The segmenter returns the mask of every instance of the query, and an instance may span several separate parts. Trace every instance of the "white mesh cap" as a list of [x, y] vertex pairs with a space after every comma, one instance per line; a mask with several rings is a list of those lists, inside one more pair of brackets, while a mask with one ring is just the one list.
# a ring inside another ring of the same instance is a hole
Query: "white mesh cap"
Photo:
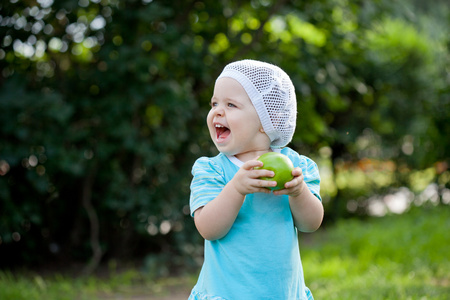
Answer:
[[217, 79], [224, 77], [229, 77], [238, 81], [246, 91], [254, 106], [261, 122], [264, 130], [270, 139], [272, 147], [277, 148], [284, 147], [291, 141], [296, 127], [297, 105], [294, 86], [288, 75], [282, 69], [275, 65], [259, 61], [251, 60], [241, 60], [227, 65]]

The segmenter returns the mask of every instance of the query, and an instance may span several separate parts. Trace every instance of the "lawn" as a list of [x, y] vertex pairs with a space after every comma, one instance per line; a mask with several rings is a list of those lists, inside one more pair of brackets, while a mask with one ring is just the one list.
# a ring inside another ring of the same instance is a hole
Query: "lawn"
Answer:
[[[306, 280], [316, 300], [333, 299], [450, 299], [450, 206], [413, 208], [409, 213], [365, 220], [345, 220], [311, 234], [302, 234], [301, 244], [302, 258]], [[191, 274], [180, 277], [161, 278], [156, 279], [133, 268], [104, 277], [73, 278], [56, 274], [43, 276], [38, 274], [25, 273], [21, 275], [0, 271], [0, 299], [44, 299], [49, 300], [80, 299], [164, 299], [171, 300], [186, 299], [190, 289], [195, 282], [196, 274]]]
[[408, 213], [398, 216], [391, 216], [363, 221], [359, 220], [349, 220], [343, 221], [321, 233], [311, 235], [313, 240], [309, 245], [301, 246], [303, 265], [307, 284], [311, 289], [316, 299], [428, 299], [450, 299], [450, 207], [446, 206], [435, 208], [414, 208]]

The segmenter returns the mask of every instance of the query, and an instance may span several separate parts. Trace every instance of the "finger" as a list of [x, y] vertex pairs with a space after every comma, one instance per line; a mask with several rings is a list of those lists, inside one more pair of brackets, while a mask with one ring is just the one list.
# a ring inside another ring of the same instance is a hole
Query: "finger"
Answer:
[[289, 195], [294, 191], [295, 191], [297, 185], [295, 184], [292, 186], [290, 186], [286, 183], [284, 187], [284, 188], [274, 191], [274, 194], [279, 195]]
[[294, 187], [300, 184], [303, 180], [303, 175], [301, 174], [300, 176], [294, 177], [294, 179], [286, 183], [285, 184], [285, 188], [289, 189], [290, 188]]
[[250, 160], [246, 162], [242, 165], [242, 169], [243, 168], [247, 170], [250, 170], [256, 167], [262, 167], [263, 165], [264, 164], [260, 161], [256, 160]]
[[274, 187], [278, 184], [277, 183], [276, 181], [264, 180], [258, 180], [255, 182], [255, 186], [258, 187], [267, 188]]
[[263, 193], [270, 194], [272, 191], [270, 189], [266, 188], [256, 188], [254, 192], [255, 193]]
[[297, 167], [293, 169], [292, 174], [294, 177], [302, 175], [302, 169], [298, 167]]
[[278, 195], [276, 196], [283, 195], [288, 195], [289, 193], [289, 189], [284, 188], [282, 189], [281, 189], [273, 191], [274, 195]]
[[253, 178], [269, 177], [270, 178], [275, 176], [275, 173], [272, 171], [264, 169], [259, 169], [257, 170], [253, 170], [252, 173]]

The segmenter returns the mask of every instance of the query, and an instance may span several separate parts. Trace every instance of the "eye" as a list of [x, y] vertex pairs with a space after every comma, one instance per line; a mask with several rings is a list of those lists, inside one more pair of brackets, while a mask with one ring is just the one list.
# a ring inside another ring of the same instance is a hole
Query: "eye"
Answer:
[[228, 103], [228, 105], [227, 103], [228, 107], [237, 107], [232, 103]]
[[217, 102], [213, 101], [211, 101], [210, 106], [213, 107], [217, 106]]

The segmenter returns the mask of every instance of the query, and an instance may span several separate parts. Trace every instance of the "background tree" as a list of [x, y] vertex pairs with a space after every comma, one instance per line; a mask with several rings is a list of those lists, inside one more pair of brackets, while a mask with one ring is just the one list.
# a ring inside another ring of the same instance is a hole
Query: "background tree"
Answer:
[[[108, 1], [104, 0], [30, 1], [14, 0], [0, 4], [0, 109], [2, 113], [0, 155], [0, 267], [51, 261], [59, 262], [90, 261], [84, 270], [89, 273], [103, 260], [147, 256], [145, 267], [162, 272], [170, 271], [168, 267], [196, 263], [186, 257], [195, 257], [200, 251], [201, 240], [193, 225], [188, 209], [190, 169], [197, 156], [216, 154], [204, 122], [215, 79], [227, 62], [250, 57], [278, 64], [290, 74], [296, 88], [299, 105], [297, 131], [291, 146], [300, 152], [330, 164], [334, 173], [324, 192], [328, 220], [346, 216], [349, 201], [356, 201], [364, 214], [364, 203], [371, 195], [388, 192], [391, 187], [411, 185], [410, 171], [439, 166], [432, 174], [444, 192], [449, 182], [449, 81], [448, 5], [444, 1], [428, 6], [411, 2], [323, 0], [319, 1], [253, 1], [238, 3], [223, 1]], [[373, 166], [388, 169], [398, 176], [380, 184], [367, 178], [361, 186], [343, 177], [350, 168], [363, 170]]]

